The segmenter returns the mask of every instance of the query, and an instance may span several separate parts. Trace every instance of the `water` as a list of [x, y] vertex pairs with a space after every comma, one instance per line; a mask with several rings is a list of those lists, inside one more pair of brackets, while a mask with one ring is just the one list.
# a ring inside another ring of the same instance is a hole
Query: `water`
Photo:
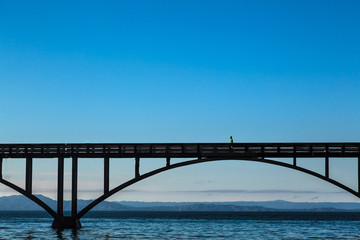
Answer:
[[283, 239], [360, 239], [360, 213], [268, 213], [238, 213], [220, 212], [214, 213], [192, 212], [93, 212], [81, 220], [83, 228], [79, 230], [58, 230], [50, 228], [52, 221], [44, 212], [0, 212], [0, 239], [77, 239], [158, 239]]

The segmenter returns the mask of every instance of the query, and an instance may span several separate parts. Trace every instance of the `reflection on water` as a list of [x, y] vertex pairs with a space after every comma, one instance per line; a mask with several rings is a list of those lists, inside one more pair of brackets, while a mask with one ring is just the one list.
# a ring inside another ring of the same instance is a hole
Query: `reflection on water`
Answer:
[[56, 233], [57, 233], [57, 237], [59, 240], [63, 240], [64, 238], [63, 237], [62, 230], [57, 230]]
[[71, 230], [71, 236], [70, 234], [71, 239], [77, 240], [78, 238], [79, 240], [78, 235], [78, 231], [80, 230]]
[[116, 217], [117, 215], [86, 218], [82, 219], [82, 229], [76, 230], [67, 229], [61, 230], [51, 229], [52, 219], [47, 217], [13, 216], [9, 214], [5, 216], [0, 214], [0, 239], [54, 239], [58, 240], [67, 239], [75, 240], [86, 239], [101, 239], [105, 240], [114, 239], [232, 239], [307, 239], [311, 238], [318, 239], [360, 239], [360, 218], [359, 213], [335, 213], [331, 214], [307, 213], [290, 214], [286, 213], [242, 213], [227, 213], [222, 215], [218, 213], [193, 213], [189, 214], [169, 213], [125, 213]]

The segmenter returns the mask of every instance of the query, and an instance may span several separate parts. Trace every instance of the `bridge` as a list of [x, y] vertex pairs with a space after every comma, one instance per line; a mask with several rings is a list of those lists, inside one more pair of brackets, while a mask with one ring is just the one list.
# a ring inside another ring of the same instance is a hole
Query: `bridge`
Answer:
[[[200, 163], [224, 160], [236, 160], [260, 162], [285, 167], [311, 175], [335, 185], [360, 198], [360, 143], [232, 143], [155, 143], [129, 144], [103, 143], [99, 144], [0, 144], [0, 182], [29, 198], [40, 206], [54, 218], [52, 228], [81, 228], [80, 218], [98, 204], [123, 189], [137, 182], [162, 172], [176, 168]], [[78, 158], [102, 158], [104, 166], [103, 194], [79, 212], [77, 207], [78, 179]], [[33, 163], [33, 158], [56, 158], [58, 163], [57, 184], [57, 207], [56, 212], [32, 193]], [[358, 188], [355, 190], [329, 177], [329, 158], [357, 158], [358, 162], [357, 180]], [[134, 177], [128, 181], [110, 190], [109, 180], [110, 158], [134, 158]], [[2, 167], [4, 159], [15, 159], [18, 158], [26, 159], [25, 178], [25, 187], [22, 188], [4, 179]], [[70, 158], [72, 162], [71, 216], [64, 216], [63, 202], [64, 198], [64, 158]], [[324, 173], [318, 173], [297, 165], [297, 158], [324, 158]], [[140, 158], [164, 158], [164, 167], [140, 175]], [[284, 163], [273, 158], [292, 158], [291, 163]], [[188, 158], [174, 164], [170, 161], [175, 158]]]

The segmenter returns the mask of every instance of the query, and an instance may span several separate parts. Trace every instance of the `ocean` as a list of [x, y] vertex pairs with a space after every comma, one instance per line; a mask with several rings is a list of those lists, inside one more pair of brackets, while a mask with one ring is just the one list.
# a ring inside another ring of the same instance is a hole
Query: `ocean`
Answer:
[[82, 228], [78, 230], [59, 230], [51, 228], [52, 218], [43, 212], [0, 212], [0, 239], [72, 239], [76, 240], [103, 239], [184, 239], [290, 239], [360, 239], [360, 213], [343, 213], [335, 212], [331, 213], [287, 212], [163, 212], [91, 212], [81, 220]]

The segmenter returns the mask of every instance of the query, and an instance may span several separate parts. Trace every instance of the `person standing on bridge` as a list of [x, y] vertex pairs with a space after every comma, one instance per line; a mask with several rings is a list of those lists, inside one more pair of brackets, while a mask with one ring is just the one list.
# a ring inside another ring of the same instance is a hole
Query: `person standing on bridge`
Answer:
[[234, 137], [230, 136], [230, 144], [233, 144], [233, 138]]

